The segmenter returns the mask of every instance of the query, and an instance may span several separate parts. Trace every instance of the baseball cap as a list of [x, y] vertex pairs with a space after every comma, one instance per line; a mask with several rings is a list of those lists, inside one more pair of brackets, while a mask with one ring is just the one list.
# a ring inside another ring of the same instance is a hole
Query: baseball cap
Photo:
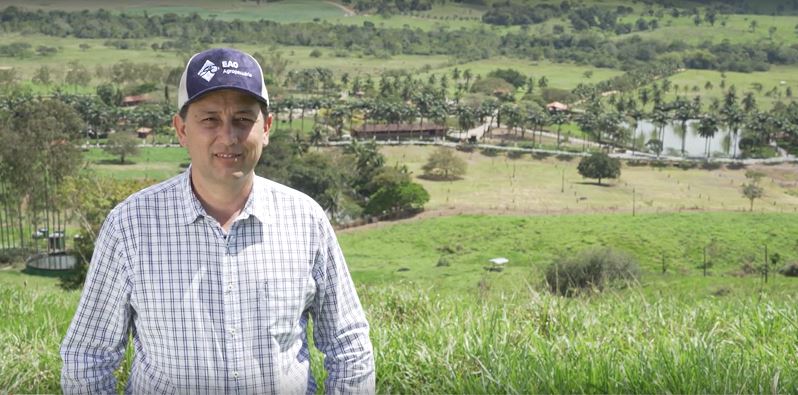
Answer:
[[256, 60], [249, 54], [230, 48], [213, 48], [193, 55], [188, 62], [179, 83], [177, 104], [179, 110], [206, 93], [221, 89], [235, 89], [249, 94], [264, 104], [269, 105], [268, 93], [263, 78], [262, 69]]

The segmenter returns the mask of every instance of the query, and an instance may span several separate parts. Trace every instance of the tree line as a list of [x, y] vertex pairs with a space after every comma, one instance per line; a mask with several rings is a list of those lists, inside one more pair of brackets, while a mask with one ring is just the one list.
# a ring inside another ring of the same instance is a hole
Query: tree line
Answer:
[[[323, 23], [279, 23], [268, 21], [225, 21], [203, 18], [196, 14], [181, 16], [175, 14], [155, 15], [139, 15], [117, 14], [102, 10], [92, 11], [28, 11], [12, 6], [0, 11], [0, 32], [32, 32], [59, 37], [100, 38], [108, 40], [108, 44], [121, 49], [120, 40], [139, 40], [165, 37], [165, 42], [152, 44], [154, 50], [171, 50], [188, 53], [210, 45], [224, 43], [255, 43], [269, 42], [281, 45], [330, 47], [337, 56], [352, 56], [358, 53], [369, 56], [390, 56], [402, 54], [423, 55], [439, 54], [452, 56], [462, 60], [475, 60], [500, 55], [536, 60], [545, 58], [558, 62], [570, 62], [628, 70], [657, 63], [664, 59], [694, 68], [749, 72], [767, 70], [771, 64], [795, 64], [798, 60], [798, 46], [782, 44], [771, 40], [754, 44], [723, 42], [691, 45], [677, 38], [666, 41], [646, 39], [633, 35], [619, 39], [598, 34], [590, 29], [584, 31], [541, 33], [524, 30], [502, 34], [482, 28], [451, 30], [445, 29], [424, 30], [408, 28], [380, 28], [367, 21], [361, 26], [348, 26]], [[12, 42], [12, 48], [3, 51], [32, 51]]]

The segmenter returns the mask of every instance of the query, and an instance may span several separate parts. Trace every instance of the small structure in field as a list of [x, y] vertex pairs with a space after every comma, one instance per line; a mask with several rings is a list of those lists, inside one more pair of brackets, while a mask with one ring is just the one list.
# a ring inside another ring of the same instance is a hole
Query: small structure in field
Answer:
[[498, 272], [502, 271], [505, 266], [509, 261], [509, 259], [502, 257], [498, 257], [488, 260], [491, 264], [491, 266], [484, 268], [489, 271], [494, 271]]

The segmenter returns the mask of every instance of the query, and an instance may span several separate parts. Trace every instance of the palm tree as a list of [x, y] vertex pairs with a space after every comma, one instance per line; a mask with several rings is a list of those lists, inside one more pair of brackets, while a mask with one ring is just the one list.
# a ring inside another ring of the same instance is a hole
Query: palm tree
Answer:
[[[652, 114], [652, 121], [657, 128], [657, 134], [659, 137], [658, 139], [661, 143], [663, 150], [665, 146], [664, 141], [664, 129], [667, 124], [670, 117], [665, 109], [660, 106], [655, 106], [654, 110]], [[657, 153], [658, 158], [662, 150], [661, 148]]]
[[736, 103], [729, 105], [725, 105], [721, 111], [721, 115], [723, 116], [723, 123], [730, 129], [732, 136], [732, 159], [737, 159], [737, 135], [740, 130], [740, 126], [745, 118], [741, 109]]
[[681, 150], [681, 155], [685, 157], [685, 150], [687, 137], [687, 122], [691, 119], [695, 118], [698, 113], [698, 109], [696, 109], [692, 103], [678, 96], [672, 105], [674, 109], [674, 118], [680, 122], [682, 135]]
[[637, 133], [640, 120], [642, 119], [644, 114], [638, 107], [637, 101], [630, 97], [627, 101], [625, 115], [632, 120], [633, 129], [632, 138], [632, 153], [637, 149], [636, 145], [637, 141]]
[[533, 147], [535, 144], [535, 133], [536, 129], [539, 133], [540, 139], [542, 142], [542, 127], [546, 124], [547, 120], [546, 112], [540, 110], [529, 105], [526, 110], [526, 116], [525, 120], [532, 130], [532, 137]]
[[561, 148], [560, 147], [561, 126], [569, 121], [569, 117], [567, 113], [563, 111], [555, 110], [550, 113], [550, 122], [557, 125], [557, 149]]
[[709, 160], [710, 150], [710, 141], [714, 136], [718, 130], [718, 123], [716, 118], [713, 114], [709, 113], [702, 116], [699, 122], [698, 128], [698, 132], [699, 136], [705, 138], [705, 157]]

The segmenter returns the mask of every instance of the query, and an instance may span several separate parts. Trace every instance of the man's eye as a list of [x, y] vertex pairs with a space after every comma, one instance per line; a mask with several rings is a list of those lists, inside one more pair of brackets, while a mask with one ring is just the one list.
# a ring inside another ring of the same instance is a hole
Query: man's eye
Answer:
[[250, 118], [245, 117], [241, 117], [237, 119], [240, 122], [254, 122], [254, 120]]

